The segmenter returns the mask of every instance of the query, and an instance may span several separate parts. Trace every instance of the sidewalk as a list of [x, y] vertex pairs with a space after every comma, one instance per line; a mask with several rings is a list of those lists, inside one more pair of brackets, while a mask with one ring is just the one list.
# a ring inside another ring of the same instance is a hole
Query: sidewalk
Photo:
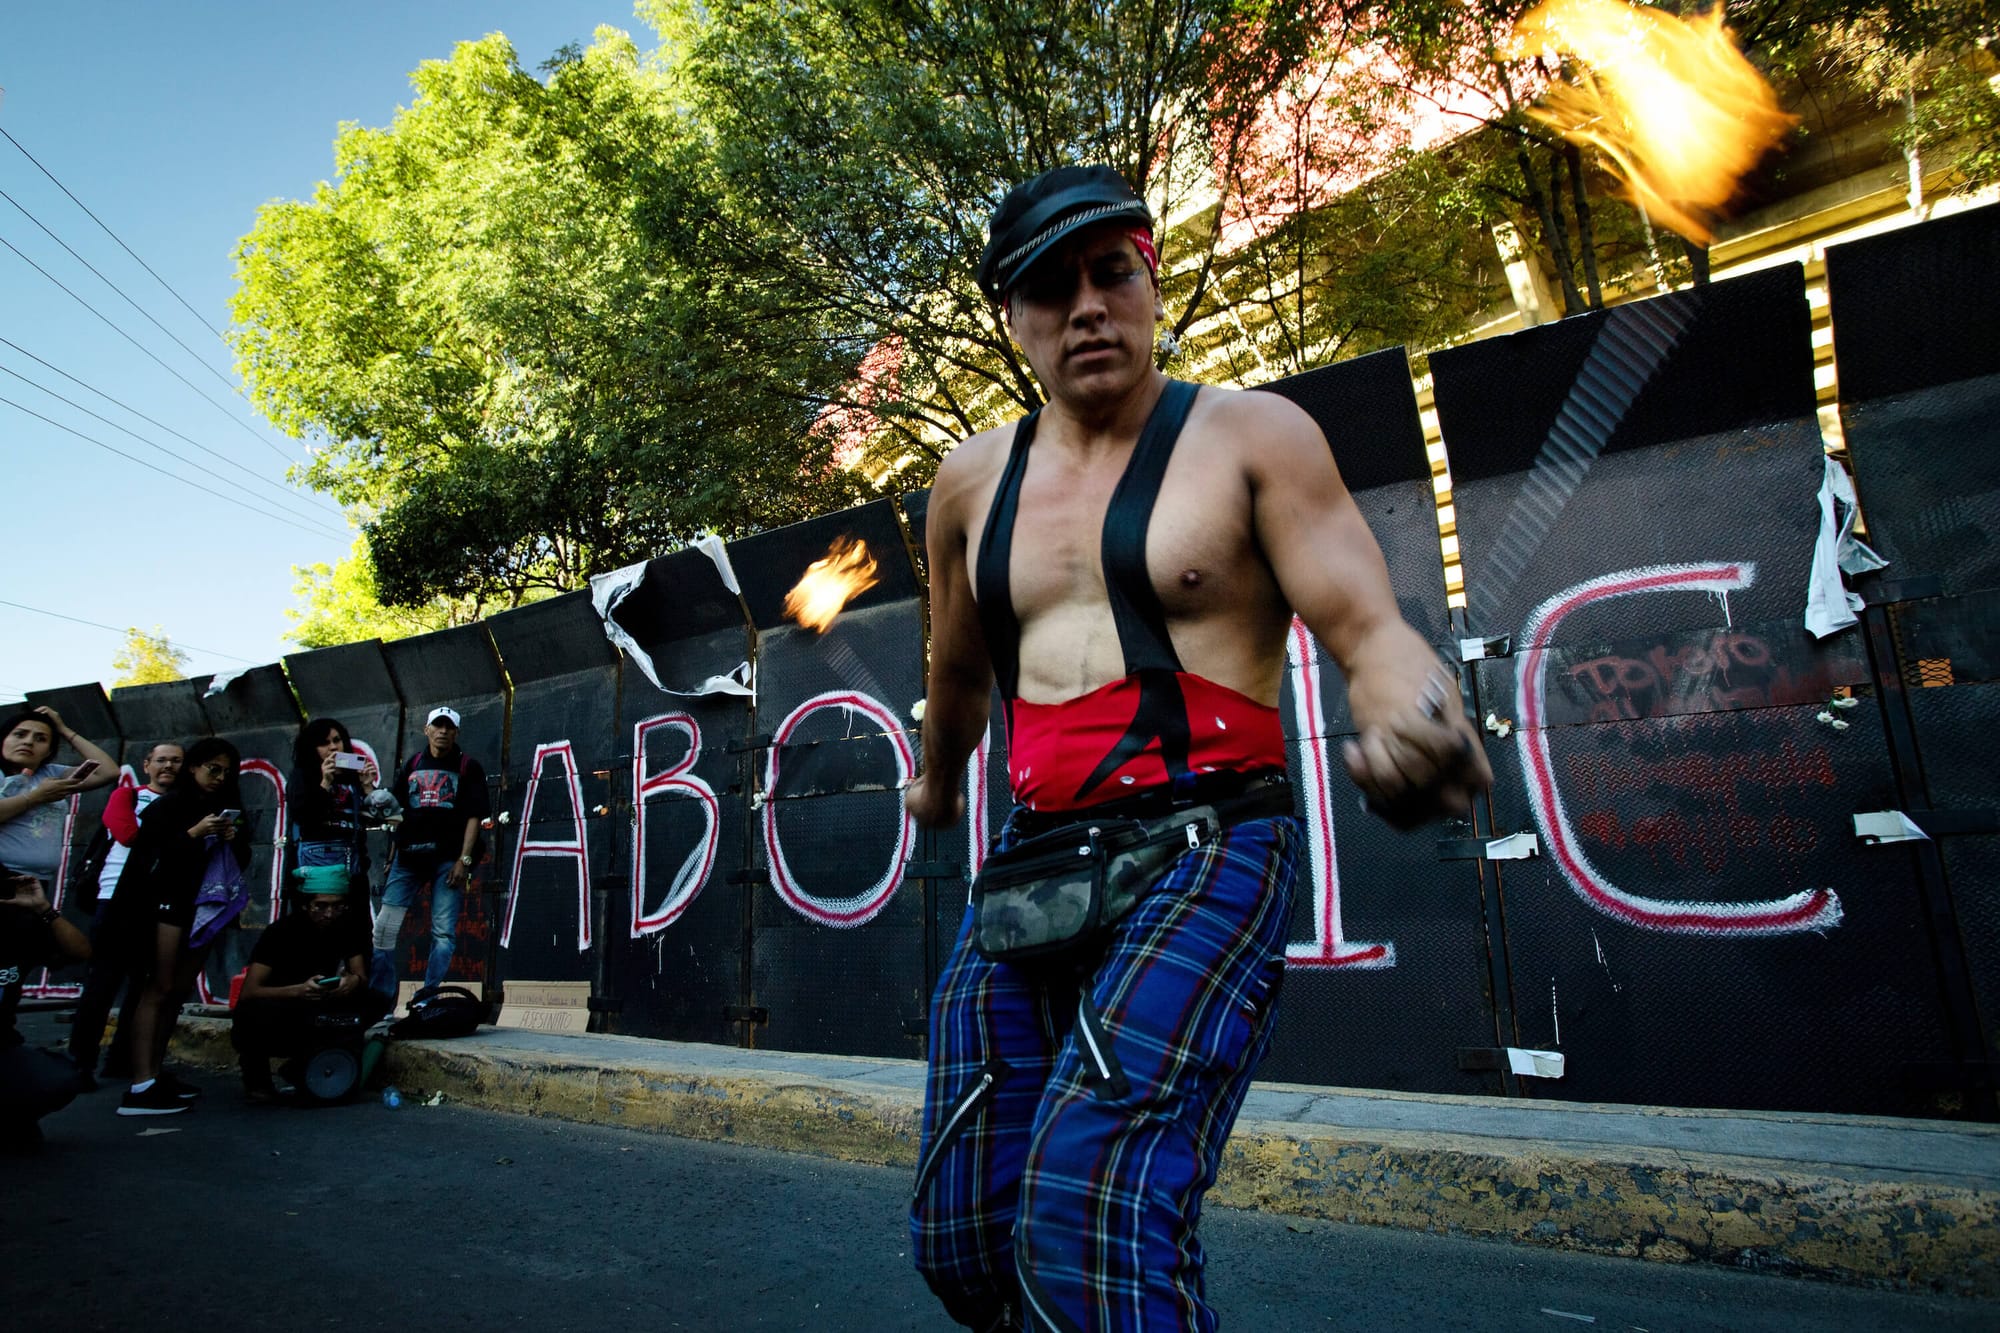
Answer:
[[[1257, 1083], [1247, 1098], [1211, 1201], [1303, 1216], [1490, 1237], [1669, 1262], [1706, 1261], [1779, 1272], [1911, 1284], [1956, 1294], [2000, 1297], [2000, 1127], [1883, 1118], [1698, 1111], [1376, 1092]], [[915, 1169], [924, 1067], [913, 1061], [755, 1051], [607, 1035], [567, 1035], [487, 1028], [471, 1039], [393, 1045], [385, 1063], [410, 1102], [434, 1091], [462, 1104]], [[197, 1065], [234, 1068], [225, 1019], [188, 1017], [180, 1025], [175, 1054]]]

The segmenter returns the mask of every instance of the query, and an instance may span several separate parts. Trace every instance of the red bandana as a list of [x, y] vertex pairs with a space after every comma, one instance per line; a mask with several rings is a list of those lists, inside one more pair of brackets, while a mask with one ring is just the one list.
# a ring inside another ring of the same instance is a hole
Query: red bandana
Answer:
[[1126, 234], [1138, 250], [1153, 276], [1157, 280], [1158, 261], [1156, 249], [1151, 231], [1146, 228], [1131, 228]]

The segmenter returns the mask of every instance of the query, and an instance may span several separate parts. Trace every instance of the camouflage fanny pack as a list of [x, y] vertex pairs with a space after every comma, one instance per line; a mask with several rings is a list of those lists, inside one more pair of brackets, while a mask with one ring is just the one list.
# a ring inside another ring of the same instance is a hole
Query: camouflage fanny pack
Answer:
[[983, 956], [998, 963], [1047, 959], [1087, 943], [1128, 913], [1182, 855], [1214, 838], [1224, 824], [1214, 805], [1193, 806], [1155, 821], [1108, 817], [1058, 827], [990, 855], [972, 883], [973, 944]]

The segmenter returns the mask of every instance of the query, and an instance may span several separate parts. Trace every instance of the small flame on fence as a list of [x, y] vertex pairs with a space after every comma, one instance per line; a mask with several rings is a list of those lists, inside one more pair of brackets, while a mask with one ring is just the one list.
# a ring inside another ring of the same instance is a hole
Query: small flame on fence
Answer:
[[1549, 0], [1521, 18], [1515, 32], [1524, 56], [1546, 47], [1576, 58], [1575, 83], [1554, 83], [1530, 113], [1574, 143], [1599, 148], [1630, 199], [1653, 220], [1702, 245], [1713, 239], [1711, 220], [1734, 193], [1739, 181], [1797, 120], [1781, 110], [1772, 88], [1736, 47], [1732, 34], [1723, 26], [1723, 4], [1685, 20], [1657, 9], [1610, 0]]
[[862, 539], [842, 537], [832, 543], [826, 555], [809, 566], [804, 575], [785, 597], [785, 614], [802, 626], [824, 633], [851, 600], [878, 583], [877, 562]]

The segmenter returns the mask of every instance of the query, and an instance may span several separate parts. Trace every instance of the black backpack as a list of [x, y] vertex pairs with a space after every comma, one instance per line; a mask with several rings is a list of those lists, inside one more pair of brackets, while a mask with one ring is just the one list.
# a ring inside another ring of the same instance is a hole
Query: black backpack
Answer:
[[405, 1016], [391, 1025], [390, 1036], [399, 1039], [445, 1039], [472, 1035], [486, 1018], [486, 1003], [463, 985], [443, 985], [423, 988], [412, 997]]

